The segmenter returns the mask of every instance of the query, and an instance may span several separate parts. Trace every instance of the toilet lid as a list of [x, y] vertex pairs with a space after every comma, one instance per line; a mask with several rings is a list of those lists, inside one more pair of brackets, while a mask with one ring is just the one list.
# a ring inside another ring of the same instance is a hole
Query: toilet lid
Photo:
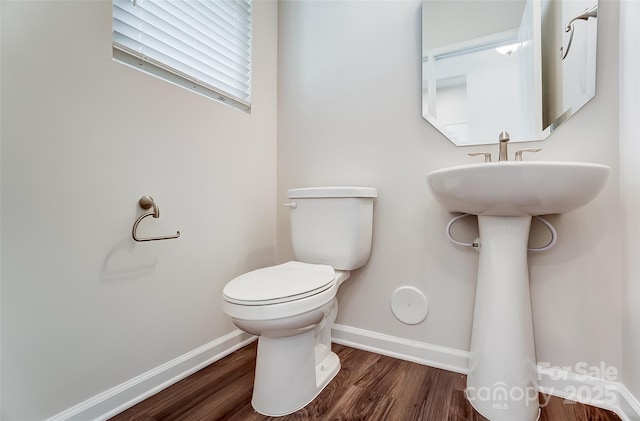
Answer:
[[223, 289], [224, 298], [229, 302], [246, 305], [260, 305], [281, 303], [301, 299], [319, 293], [333, 286], [335, 275], [334, 269], [330, 266], [291, 261], [283, 264], [252, 271], [239, 276], [229, 282]]

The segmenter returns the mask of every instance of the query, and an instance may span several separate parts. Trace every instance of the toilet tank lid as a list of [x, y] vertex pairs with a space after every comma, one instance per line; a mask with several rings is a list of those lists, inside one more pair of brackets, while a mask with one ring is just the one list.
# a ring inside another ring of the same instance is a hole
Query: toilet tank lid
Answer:
[[360, 197], [371, 198], [377, 197], [377, 188], [369, 187], [336, 186], [335, 186], [331, 187], [320, 187], [298, 188], [288, 190], [288, 198], [321, 198], [325, 197], [332, 198]]

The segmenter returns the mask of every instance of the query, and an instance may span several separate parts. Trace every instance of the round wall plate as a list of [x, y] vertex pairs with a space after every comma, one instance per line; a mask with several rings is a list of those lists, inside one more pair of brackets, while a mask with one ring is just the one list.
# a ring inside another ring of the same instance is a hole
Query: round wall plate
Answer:
[[428, 313], [428, 301], [425, 295], [417, 288], [410, 286], [402, 286], [394, 291], [391, 298], [391, 308], [394, 315], [397, 319], [406, 324], [413, 325], [421, 323], [426, 317]]

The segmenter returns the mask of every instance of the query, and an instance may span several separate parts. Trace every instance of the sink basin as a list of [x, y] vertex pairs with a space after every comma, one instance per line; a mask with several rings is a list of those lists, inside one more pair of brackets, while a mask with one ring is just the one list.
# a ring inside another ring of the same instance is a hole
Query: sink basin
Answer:
[[565, 213], [581, 207], [591, 201], [600, 192], [608, 176], [609, 167], [599, 164], [575, 162], [535, 161], [524, 162], [518, 161], [469, 164], [440, 169], [429, 173], [427, 179], [434, 196], [443, 207], [451, 212], [459, 212], [479, 215], [512, 216], [555, 214]]

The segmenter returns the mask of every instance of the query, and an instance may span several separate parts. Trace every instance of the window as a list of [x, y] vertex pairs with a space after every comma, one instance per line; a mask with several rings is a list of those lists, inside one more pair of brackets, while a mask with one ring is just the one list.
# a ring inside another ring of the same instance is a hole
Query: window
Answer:
[[251, 0], [113, 0], [113, 55], [114, 59], [188, 89], [243, 110], [250, 111], [251, 105]]

